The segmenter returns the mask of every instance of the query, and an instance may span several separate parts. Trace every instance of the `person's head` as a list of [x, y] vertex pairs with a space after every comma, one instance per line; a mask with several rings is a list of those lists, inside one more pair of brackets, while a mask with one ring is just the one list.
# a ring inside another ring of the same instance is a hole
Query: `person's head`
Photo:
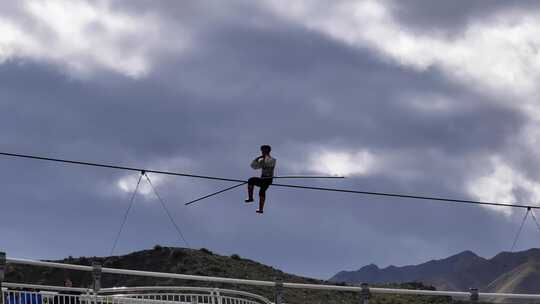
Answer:
[[64, 287], [73, 287], [73, 284], [71, 280], [69, 279], [71, 278], [66, 278], [64, 282]]
[[271, 146], [269, 145], [262, 145], [260, 148], [261, 151], [263, 155], [269, 155], [271, 150]]

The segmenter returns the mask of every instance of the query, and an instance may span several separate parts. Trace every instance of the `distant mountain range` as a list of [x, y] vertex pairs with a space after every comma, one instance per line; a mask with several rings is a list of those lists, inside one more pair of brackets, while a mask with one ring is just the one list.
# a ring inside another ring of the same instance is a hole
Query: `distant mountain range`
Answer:
[[439, 290], [454, 290], [465, 291], [472, 287], [477, 288], [481, 291], [487, 292], [540, 293], [540, 249], [532, 249], [525, 251], [512, 253], [508, 252], [503, 252], [490, 259], [483, 258], [470, 251], [465, 251], [444, 259], [434, 260], [417, 265], [399, 267], [391, 266], [381, 269], [372, 263], [355, 271], [342, 271], [333, 276], [329, 281], [354, 284], [362, 283], [379, 284], [389, 283], [418, 282], [433, 286]]

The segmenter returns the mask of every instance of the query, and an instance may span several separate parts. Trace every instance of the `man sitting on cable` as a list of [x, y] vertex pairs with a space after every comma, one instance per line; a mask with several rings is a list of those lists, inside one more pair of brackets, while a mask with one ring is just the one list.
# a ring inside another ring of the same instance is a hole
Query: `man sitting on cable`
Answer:
[[247, 203], [253, 202], [253, 196], [254, 186], [260, 187], [259, 196], [259, 209], [255, 212], [263, 214], [263, 212], [265, 201], [266, 191], [272, 183], [274, 174], [274, 170], [276, 163], [276, 159], [270, 156], [271, 147], [268, 145], [264, 145], [260, 147], [262, 155], [254, 159], [251, 164], [251, 167], [256, 170], [262, 168], [261, 177], [253, 177], [248, 180], [248, 198], [244, 201]]

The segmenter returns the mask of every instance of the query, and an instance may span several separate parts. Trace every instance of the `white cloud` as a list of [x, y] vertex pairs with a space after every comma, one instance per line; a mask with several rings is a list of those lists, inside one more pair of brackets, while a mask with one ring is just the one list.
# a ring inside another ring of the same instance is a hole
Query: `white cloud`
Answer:
[[[187, 172], [185, 173], [193, 172], [199, 165], [191, 159], [181, 156], [175, 156], [156, 160], [146, 166], [146, 168], [151, 168], [152, 170], [176, 172]], [[118, 189], [124, 192], [133, 192], [136, 187], [138, 176], [131, 175], [127, 175], [117, 180], [116, 184]], [[170, 176], [166, 176], [161, 174], [147, 173], [154, 186], [156, 187], [164, 185], [171, 180]], [[144, 176], [143, 178], [139, 190], [142, 195], [154, 195], [151, 188], [148, 184], [148, 182]]]
[[417, 94], [413, 96], [407, 96], [403, 99], [405, 103], [410, 106], [414, 109], [418, 111], [432, 114], [435, 113], [445, 113], [450, 112], [455, 109], [458, 104], [459, 103], [446, 97], [441, 95], [435, 94]]
[[298, 22], [313, 30], [319, 31], [352, 46], [363, 48], [367, 47], [377, 50], [382, 58], [391, 60], [396, 63], [421, 71], [433, 66], [438, 67], [454, 80], [488, 94], [527, 97], [537, 93], [537, 84], [540, 77], [540, 13], [533, 11], [526, 13], [505, 12], [471, 25], [455, 38], [449, 38], [442, 35], [438, 36], [432, 33], [417, 33], [398, 23], [392, 16], [384, 1], [334, 1], [321, 4], [315, 1], [301, 1], [291, 6], [288, 1], [267, 1], [268, 5], [278, 14]]
[[[475, 179], [468, 184], [468, 190], [471, 195], [483, 201], [510, 204], [518, 202], [517, 192], [522, 193], [521, 197], [528, 202], [536, 202], [540, 201], [540, 183], [532, 180], [522, 174], [503, 161], [500, 157], [495, 156], [491, 158], [492, 167], [492, 171]], [[499, 211], [507, 215], [512, 215], [512, 210], [508, 208], [492, 206], [485, 206], [485, 207]]]
[[[11, 59], [28, 59], [38, 61], [51, 62], [67, 69], [70, 74], [76, 76], [86, 76], [98, 69], [104, 69], [135, 78], [141, 77], [150, 71], [151, 67], [150, 51], [160, 47], [159, 30], [161, 25], [159, 19], [150, 15], [131, 16], [120, 12], [113, 11], [107, 1], [57, 0], [28, 0], [19, 6], [20, 14], [16, 17], [0, 14], [0, 62]], [[173, 47], [183, 47], [182, 43], [172, 43]]]
[[[116, 185], [118, 189], [124, 192], [133, 193], [137, 185], [138, 176], [128, 175], [121, 178], [117, 181]], [[154, 194], [152, 189], [146, 178], [147, 177], [142, 177], [139, 187], [137, 190], [137, 195], [142, 195], [146, 198], [154, 198], [155, 194]], [[164, 178], [160, 175], [155, 174], [150, 176], [150, 178], [154, 187], [164, 184]]]
[[376, 165], [376, 158], [372, 153], [366, 150], [355, 152], [328, 150], [324, 150], [319, 152], [315, 153], [310, 156], [310, 164], [308, 167], [312, 170], [319, 173], [339, 176], [362, 175], [366, 175], [372, 173]]

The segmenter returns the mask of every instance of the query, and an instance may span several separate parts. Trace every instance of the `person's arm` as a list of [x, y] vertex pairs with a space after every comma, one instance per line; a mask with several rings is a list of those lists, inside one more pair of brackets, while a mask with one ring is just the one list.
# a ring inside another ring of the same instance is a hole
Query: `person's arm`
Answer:
[[258, 157], [251, 162], [251, 167], [254, 169], [261, 169], [262, 167], [263, 162], [261, 161], [263, 157], [261, 156]]

